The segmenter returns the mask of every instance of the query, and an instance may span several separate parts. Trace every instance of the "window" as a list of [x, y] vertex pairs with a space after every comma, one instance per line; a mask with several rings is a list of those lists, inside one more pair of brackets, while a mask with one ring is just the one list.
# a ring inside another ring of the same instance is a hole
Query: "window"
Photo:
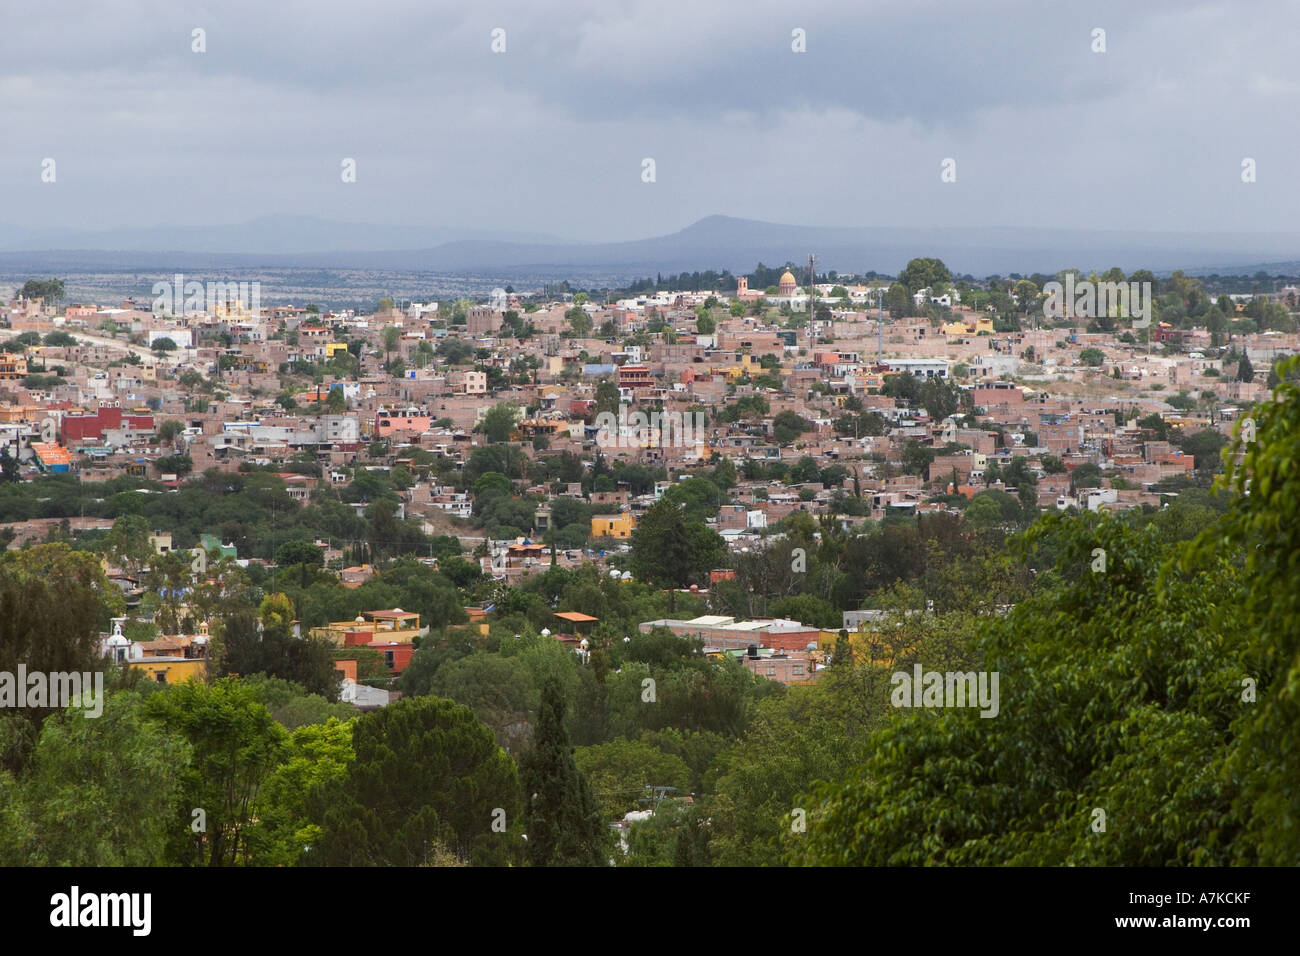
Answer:
[[385, 651], [385, 663], [387, 668], [391, 670], [395, 667], [395, 655], [393, 651]]
[[166, 683], [166, 671], [157, 671], [155, 674], [155, 680], [157, 683], [164, 684]]
[[776, 672], [775, 666], [769, 666], [767, 669], [767, 676], [775, 676]]

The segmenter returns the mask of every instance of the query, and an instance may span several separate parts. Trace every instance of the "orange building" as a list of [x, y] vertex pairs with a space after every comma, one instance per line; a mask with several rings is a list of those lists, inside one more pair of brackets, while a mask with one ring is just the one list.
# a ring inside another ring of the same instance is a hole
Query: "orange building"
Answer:
[[375, 423], [375, 437], [384, 438], [400, 433], [418, 435], [428, 431], [432, 424], [432, 416], [413, 408], [404, 410], [391, 410], [382, 409], [377, 412]]

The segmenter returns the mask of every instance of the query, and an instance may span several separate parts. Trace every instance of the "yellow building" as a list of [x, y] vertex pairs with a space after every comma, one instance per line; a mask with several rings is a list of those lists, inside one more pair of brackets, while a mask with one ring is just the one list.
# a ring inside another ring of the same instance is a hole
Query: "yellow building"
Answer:
[[945, 335], [952, 335], [956, 336], [967, 335], [994, 334], [992, 318], [980, 317], [972, 321], [955, 320], [942, 326], [942, 330]]
[[591, 520], [591, 537], [609, 537], [622, 539], [629, 538], [635, 529], [635, 519], [629, 512], [613, 516], [593, 516]]
[[347, 343], [341, 342], [329, 342], [324, 345], [327, 359], [332, 359], [338, 354], [348, 352]]
[[0, 380], [11, 380], [22, 379], [28, 375], [28, 368], [26, 358], [10, 353], [0, 353]]
[[164, 684], [179, 684], [188, 680], [203, 681], [206, 677], [206, 666], [207, 662], [205, 658], [157, 657], [146, 657], [127, 662], [129, 667], [142, 671], [149, 680]]
[[[856, 627], [847, 629], [847, 640], [856, 665], [869, 664], [884, 669], [895, 667], [895, 657], [905, 658], [917, 651], [915, 645], [891, 633], [887, 637], [885, 632], [892, 632], [897, 618], [890, 617], [879, 620], [859, 622]], [[824, 656], [833, 655], [840, 634], [839, 630], [821, 629], [818, 635], [818, 653]]]
[[763, 374], [764, 370], [760, 362], [754, 360], [751, 354], [745, 352], [741, 357], [739, 363], [725, 369], [724, 373], [728, 383], [734, 383], [747, 375], [753, 377]]

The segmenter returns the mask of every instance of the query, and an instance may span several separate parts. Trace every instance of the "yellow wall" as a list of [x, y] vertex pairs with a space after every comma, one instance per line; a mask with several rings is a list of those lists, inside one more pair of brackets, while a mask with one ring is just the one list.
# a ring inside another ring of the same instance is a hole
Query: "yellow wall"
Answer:
[[630, 537], [635, 528], [635, 518], [630, 514], [622, 514], [612, 517], [601, 516], [592, 518], [592, 537], [604, 537], [625, 538]]
[[157, 679], [157, 673], [162, 672], [165, 676], [165, 683], [170, 684], [182, 683], [189, 679], [203, 681], [206, 675], [206, 660], [201, 658], [195, 659], [173, 659], [167, 658], [145, 659], [128, 662], [130, 667], [141, 670], [145, 674], [145, 679], [153, 681]]

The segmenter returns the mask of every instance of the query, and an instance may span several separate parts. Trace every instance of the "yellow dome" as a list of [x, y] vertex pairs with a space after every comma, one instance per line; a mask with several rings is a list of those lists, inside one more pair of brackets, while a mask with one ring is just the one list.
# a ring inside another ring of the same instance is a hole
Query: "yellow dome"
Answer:
[[783, 273], [778, 284], [787, 285], [792, 285], [796, 284], [796, 280], [793, 274], [788, 270]]

